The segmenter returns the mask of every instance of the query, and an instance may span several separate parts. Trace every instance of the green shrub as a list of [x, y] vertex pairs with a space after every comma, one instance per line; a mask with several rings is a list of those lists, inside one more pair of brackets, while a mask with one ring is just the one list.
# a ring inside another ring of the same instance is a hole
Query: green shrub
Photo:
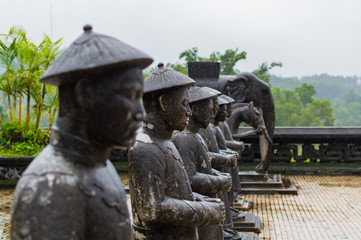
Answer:
[[0, 136], [1, 145], [1, 149], [0, 154], [3, 156], [36, 156], [47, 144], [49, 140], [49, 134], [45, 130], [39, 129], [35, 130], [35, 126], [31, 124], [26, 132], [24, 125], [19, 126], [17, 122], [5, 122], [2, 127], [2, 130]]

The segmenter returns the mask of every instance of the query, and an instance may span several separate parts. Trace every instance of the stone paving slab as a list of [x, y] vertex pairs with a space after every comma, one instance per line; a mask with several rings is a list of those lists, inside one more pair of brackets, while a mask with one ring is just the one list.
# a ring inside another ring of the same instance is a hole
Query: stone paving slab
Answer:
[[[361, 176], [298, 176], [289, 176], [298, 188], [298, 195], [245, 195], [246, 198], [253, 203], [253, 208], [246, 212], [254, 213], [260, 217], [262, 223], [261, 232], [258, 236], [261, 240], [336, 240], [361, 239]], [[0, 204], [2, 208], [0, 211], [0, 237], [2, 234], [2, 229], [6, 223], [10, 216], [10, 209], [13, 190], [0, 190]], [[121, 176], [123, 184], [127, 184], [126, 176]]]
[[329, 240], [350, 239], [361, 239], [361, 176], [290, 176], [298, 188], [298, 196], [292, 195], [245, 195], [253, 204], [253, 208], [247, 212], [253, 212], [261, 218], [262, 226], [261, 233], [258, 235], [260, 239], [267, 240], [318, 240], [325, 239]]

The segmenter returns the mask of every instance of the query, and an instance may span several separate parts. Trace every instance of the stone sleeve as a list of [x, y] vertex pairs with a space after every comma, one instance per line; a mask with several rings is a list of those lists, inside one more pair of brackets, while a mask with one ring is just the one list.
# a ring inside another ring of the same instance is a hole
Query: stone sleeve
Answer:
[[184, 164], [188, 175], [191, 182], [192, 190], [195, 192], [209, 196], [222, 190], [222, 184], [221, 179], [217, 176], [212, 175], [207, 173], [208, 172], [207, 167], [205, 156], [201, 157], [200, 155], [205, 154], [202, 148], [200, 149], [196, 147], [199, 145], [192, 136], [188, 136], [180, 134], [172, 138], [172, 142], [173, 142], [182, 158]]
[[236, 141], [232, 140], [226, 140], [226, 143], [227, 147], [235, 151], [243, 151], [245, 147], [243, 142]]
[[230, 159], [226, 156], [228, 155], [220, 154], [221, 153], [208, 152], [209, 158], [210, 158], [212, 167], [216, 169], [222, 169], [223, 167], [234, 166], [231, 163]]
[[130, 189], [132, 197], [133, 216], [135, 208], [136, 212], [134, 219], [135, 223], [140, 222], [151, 228], [184, 228], [197, 226], [201, 226], [207, 224], [221, 224], [223, 221], [223, 203], [197, 202], [186, 198], [180, 199], [166, 195], [165, 190], [165, 173], [167, 164], [160, 151], [157, 152], [156, 147], [148, 148], [145, 144], [130, 151], [129, 154]]

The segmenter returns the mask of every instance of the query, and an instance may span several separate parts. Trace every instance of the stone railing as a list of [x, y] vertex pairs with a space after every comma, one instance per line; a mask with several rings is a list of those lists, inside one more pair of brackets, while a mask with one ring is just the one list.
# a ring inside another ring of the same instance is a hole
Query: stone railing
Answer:
[[[305, 161], [312, 163], [340, 163], [350, 165], [349, 163], [361, 163], [361, 127], [276, 127], [273, 142], [273, 153], [272, 162], [276, 164], [279, 163], [286, 164], [292, 162], [300, 163]], [[259, 140], [256, 134], [240, 139], [246, 143], [246, 148], [242, 155], [241, 161], [245, 163], [250, 163], [250, 166], [254, 166], [253, 162], [259, 160]], [[34, 157], [0, 158], [0, 167], [26, 167]], [[119, 148], [114, 148], [110, 157], [113, 162], [127, 161], [127, 150]], [[239, 128], [239, 133], [250, 131], [250, 127]]]
[[[276, 127], [273, 140], [273, 153], [272, 162], [299, 162], [304, 161], [325, 163], [338, 162], [348, 163], [361, 162], [361, 127]], [[259, 158], [259, 141], [257, 136], [251, 135], [240, 140], [244, 141], [247, 145], [245, 150], [242, 155], [242, 162], [252, 162], [258, 158]], [[239, 133], [250, 131], [250, 128], [239, 128]]]

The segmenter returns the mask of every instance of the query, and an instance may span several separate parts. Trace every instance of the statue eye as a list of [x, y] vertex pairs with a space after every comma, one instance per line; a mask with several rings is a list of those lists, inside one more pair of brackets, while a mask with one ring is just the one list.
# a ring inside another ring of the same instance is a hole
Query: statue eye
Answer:
[[125, 93], [124, 91], [118, 94], [124, 96], [127, 98], [132, 101], [133, 101], [142, 97], [142, 93], [141, 91], [131, 90], [127, 90]]

